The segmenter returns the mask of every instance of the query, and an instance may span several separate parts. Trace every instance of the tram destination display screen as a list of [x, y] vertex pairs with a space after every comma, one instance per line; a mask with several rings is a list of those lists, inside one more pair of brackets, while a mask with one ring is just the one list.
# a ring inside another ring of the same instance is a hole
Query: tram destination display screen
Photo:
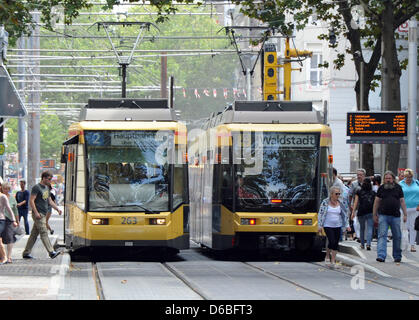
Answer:
[[407, 136], [407, 112], [359, 112], [357, 113], [347, 113], [347, 136], [370, 137], [400, 137]]

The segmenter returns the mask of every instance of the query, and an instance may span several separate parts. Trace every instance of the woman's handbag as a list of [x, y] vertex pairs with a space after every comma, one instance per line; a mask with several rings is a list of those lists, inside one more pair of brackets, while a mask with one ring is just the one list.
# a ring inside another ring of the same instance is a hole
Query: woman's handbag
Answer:
[[18, 227], [17, 225], [16, 229], [15, 227], [13, 231], [14, 231], [15, 235], [22, 235], [26, 232], [25, 231], [24, 227], [19, 225]]

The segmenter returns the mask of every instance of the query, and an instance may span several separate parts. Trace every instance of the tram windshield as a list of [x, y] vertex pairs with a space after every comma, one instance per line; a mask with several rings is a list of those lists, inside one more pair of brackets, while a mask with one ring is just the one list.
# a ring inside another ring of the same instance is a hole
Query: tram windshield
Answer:
[[[264, 132], [249, 135], [249, 142], [246, 147], [246, 139], [243, 134], [243, 145], [241, 149], [241, 164], [236, 166], [236, 200], [236, 210], [247, 211], [273, 211], [299, 213], [303, 213], [316, 210], [316, 198], [318, 187], [319, 134]], [[246, 159], [246, 154], [251, 156], [250, 161]]]
[[89, 194], [89, 211], [119, 211], [123, 212], [138, 211], [152, 212], [169, 210], [168, 181], [168, 164], [165, 160], [167, 155], [167, 142], [171, 140], [169, 131], [165, 137], [161, 137], [161, 131], [156, 137], [156, 131], [135, 131], [122, 130], [118, 131], [85, 131], [85, 139], [87, 147]]

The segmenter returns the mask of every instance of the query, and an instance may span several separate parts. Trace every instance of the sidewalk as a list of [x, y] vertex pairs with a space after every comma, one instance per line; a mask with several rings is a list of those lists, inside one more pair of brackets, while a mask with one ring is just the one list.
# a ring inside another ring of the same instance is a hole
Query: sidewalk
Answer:
[[[60, 299], [60, 290], [65, 280], [65, 276], [70, 267], [70, 259], [67, 253], [59, 255], [56, 259], [50, 259], [40, 239], [36, 243], [32, 252], [35, 259], [31, 260], [23, 259], [22, 254], [29, 236], [25, 235], [19, 238], [14, 247], [12, 256], [13, 264], [0, 265], [0, 300], [55, 300]], [[340, 248], [337, 258], [338, 262], [348, 266], [362, 266], [368, 272], [367, 279], [380, 281], [396, 288], [404, 289], [419, 293], [419, 252], [403, 251], [402, 263], [394, 263], [392, 256], [392, 241], [387, 243], [388, 252], [385, 264], [376, 261], [377, 253], [377, 242], [373, 242], [371, 251], [360, 249], [360, 244], [355, 241], [344, 241], [340, 243]], [[58, 240], [58, 234], [49, 235], [51, 243], [56, 244]], [[79, 287], [71, 290], [82, 290], [82, 283]]]
[[365, 267], [366, 270], [373, 272], [380, 276], [387, 277], [391, 277], [399, 279], [403, 279], [417, 283], [419, 286], [419, 251], [415, 252], [410, 252], [410, 245], [408, 250], [402, 252], [402, 259], [401, 263], [395, 263], [392, 254], [392, 241], [387, 242], [387, 256], [384, 263], [376, 261], [377, 255], [377, 242], [373, 240], [371, 247], [371, 252], [360, 248], [360, 243], [348, 240], [340, 243], [339, 252], [336, 259], [345, 264], [351, 266], [358, 264]]
[[[62, 267], [62, 261], [64, 256], [62, 254], [54, 259], [49, 258], [48, 254], [39, 237], [36, 243], [31, 254], [36, 259], [23, 259], [22, 254], [28, 238], [27, 234], [18, 239], [13, 248], [12, 257], [12, 263], [8, 264], [0, 265], [0, 300], [53, 300], [57, 299], [58, 292], [60, 283], [59, 279]], [[58, 240], [58, 235], [50, 235], [49, 237], [53, 246]]]

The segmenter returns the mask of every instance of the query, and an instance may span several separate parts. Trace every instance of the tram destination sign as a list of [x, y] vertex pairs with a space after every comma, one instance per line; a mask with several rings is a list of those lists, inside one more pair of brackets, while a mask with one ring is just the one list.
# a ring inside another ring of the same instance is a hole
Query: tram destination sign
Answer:
[[347, 113], [347, 136], [356, 137], [402, 137], [407, 136], [407, 112], [354, 112], [352, 113]]

